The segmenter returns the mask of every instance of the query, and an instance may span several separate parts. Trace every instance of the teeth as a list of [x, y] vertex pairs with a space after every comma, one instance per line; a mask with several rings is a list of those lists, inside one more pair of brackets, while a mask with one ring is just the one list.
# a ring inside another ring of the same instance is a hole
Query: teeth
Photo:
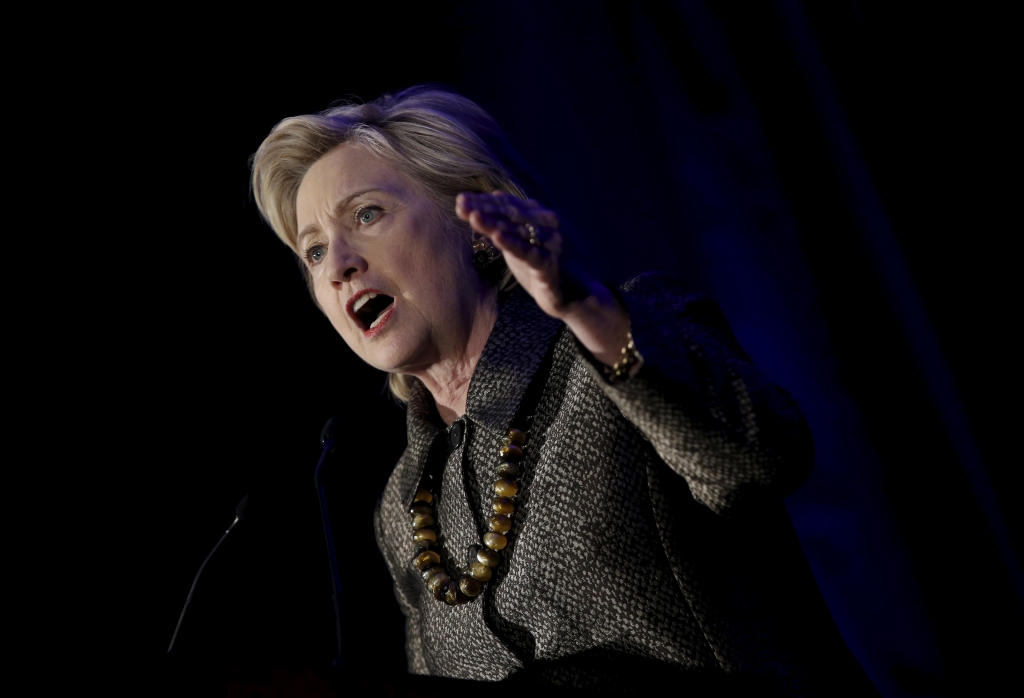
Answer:
[[354, 303], [353, 308], [353, 312], [357, 312], [363, 305], [371, 299], [375, 298], [378, 294], [371, 292], [363, 295]]
[[370, 325], [370, 329], [374, 328], [375, 327], [388, 315], [390, 311], [383, 313]]

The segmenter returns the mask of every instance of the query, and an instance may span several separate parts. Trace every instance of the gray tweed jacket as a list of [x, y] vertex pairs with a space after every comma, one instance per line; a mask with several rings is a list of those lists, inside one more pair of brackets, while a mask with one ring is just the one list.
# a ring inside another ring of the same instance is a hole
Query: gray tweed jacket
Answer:
[[[622, 287], [636, 345], [646, 361], [637, 375], [622, 384], [608, 384], [595, 362], [562, 324], [544, 314], [522, 290], [506, 299], [470, 384], [461, 441], [453, 448], [426, 389], [416, 382], [408, 407], [408, 447], [390, 477], [374, 517], [378, 544], [393, 576], [396, 597], [407, 619], [407, 656], [411, 673], [494, 681], [509, 679], [595, 691], [651, 690], [669, 681], [688, 694], [746, 685], [749, 695], [874, 695], [874, 690], [840, 638], [814, 584], [781, 501], [809, 475], [813, 444], [799, 409], [787, 393], [763, 380], [737, 343], [717, 305], [705, 298], [685, 295], [670, 277], [647, 273]], [[411, 562], [415, 553], [408, 509], [429, 460], [441, 459], [441, 488], [436, 502], [437, 526], [450, 567], [463, 568], [486, 528], [497, 450], [549, 348], [554, 350], [528, 433], [524, 475], [507, 551], [483, 594], [465, 605], [450, 607], [430, 596]]]

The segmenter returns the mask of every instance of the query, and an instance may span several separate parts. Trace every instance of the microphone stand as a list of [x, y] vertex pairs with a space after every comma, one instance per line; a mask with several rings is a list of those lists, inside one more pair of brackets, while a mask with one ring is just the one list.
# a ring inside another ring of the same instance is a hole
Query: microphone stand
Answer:
[[168, 653], [172, 652], [176, 640], [186, 612], [192, 600], [197, 583], [206, 565], [232, 530], [245, 516], [245, 510], [248, 504], [249, 499], [249, 495], [245, 495], [236, 508], [236, 517], [204, 560], [199, 569], [195, 577], [180, 615], [167, 651]]
[[337, 420], [333, 418], [325, 425], [321, 439], [323, 450], [315, 470], [314, 484], [317, 489], [329, 560], [333, 588], [332, 593], [334, 612], [336, 624], [337, 655], [331, 664], [336, 667], [344, 667], [344, 662], [342, 651], [342, 630], [340, 614], [340, 602], [342, 595], [342, 589], [339, 576], [335, 546], [329, 516], [323, 478], [323, 468], [333, 450], [334, 442], [333, 427]]

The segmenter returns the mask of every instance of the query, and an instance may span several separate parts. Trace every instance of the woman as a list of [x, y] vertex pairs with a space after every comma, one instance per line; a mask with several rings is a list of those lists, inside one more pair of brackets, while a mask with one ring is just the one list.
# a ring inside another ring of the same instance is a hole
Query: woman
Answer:
[[799, 410], [785, 392], [764, 382], [737, 344], [718, 308], [708, 299], [687, 295], [665, 275], [645, 274], [613, 292], [564, 256], [558, 217], [527, 196], [495, 154], [501, 136], [492, 119], [472, 102], [447, 92], [416, 88], [377, 101], [284, 120], [269, 135], [252, 160], [257, 205], [275, 232], [301, 259], [315, 300], [349, 347], [368, 363], [386, 372], [395, 397], [408, 402], [408, 447], [392, 474], [376, 512], [376, 530], [407, 624], [407, 650], [410, 672], [492, 681], [510, 678], [545, 685], [612, 691], [649, 689], [671, 681], [682, 690], [744, 686], [754, 695], [870, 694], [873, 690], [837, 635], [813, 584], [781, 502], [807, 475], [813, 458], [810, 438]]

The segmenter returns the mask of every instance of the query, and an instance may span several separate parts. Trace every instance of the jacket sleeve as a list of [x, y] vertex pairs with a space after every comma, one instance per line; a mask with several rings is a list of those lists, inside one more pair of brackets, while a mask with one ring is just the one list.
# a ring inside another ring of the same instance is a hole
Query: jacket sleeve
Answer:
[[685, 479], [694, 498], [718, 514], [729, 515], [766, 499], [780, 499], [807, 479], [813, 459], [813, 443], [800, 409], [788, 393], [764, 380], [737, 342], [719, 306], [707, 297], [686, 295], [670, 276], [652, 273], [635, 278], [622, 288], [622, 297], [629, 312], [634, 343], [645, 362], [636, 374], [624, 382], [609, 384], [596, 360], [577, 342], [577, 346], [595, 380], [624, 416], [639, 429], [667, 465]]

